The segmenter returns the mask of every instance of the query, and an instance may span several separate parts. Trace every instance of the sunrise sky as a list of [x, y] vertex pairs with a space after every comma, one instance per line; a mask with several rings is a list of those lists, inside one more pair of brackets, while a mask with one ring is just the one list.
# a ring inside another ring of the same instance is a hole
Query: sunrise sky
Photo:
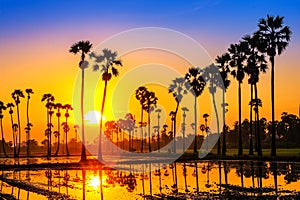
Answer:
[[[298, 114], [300, 99], [299, 77], [300, 71], [298, 59], [300, 50], [300, 1], [257, 1], [229, 1], [215, 0], [193, 1], [78, 1], [30, 1], [0, 0], [0, 72], [1, 77], [0, 90], [0, 100], [6, 103], [12, 102], [11, 94], [14, 89], [21, 89], [32, 88], [35, 93], [32, 97], [32, 103], [30, 109], [31, 120], [34, 126], [32, 130], [32, 137], [40, 141], [44, 139], [44, 133], [46, 117], [46, 110], [41, 100], [43, 93], [50, 93], [54, 95], [57, 102], [73, 103], [73, 91], [80, 91], [80, 87], [75, 84], [77, 73], [81, 72], [78, 67], [79, 55], [73, 55], [68, 52], [71, 45], [80, 40], [90, 40], [95, 47], [108, 38], [114, 35], [134, 28], [151, 27], [158, 27], [171, 29], [183, 33], [196, 41], [205, 49], [212, 60], [225, 52], [230, 44], [238, 42], [243, 35], [252, 33], [257, 30], [257, 23], [260, 18], [265, 18], [267, 14], [285, 16], [284, 21], [291, 29], [293, 33], [290, 44], [287, 49], [280, 57], [276, 57], [275, 95], [276, 99], [276, 118], [278, 119], [283, 111]], [[119, 78], [129, 70], [144, 64], [159, 63], [172, 67], [181, 74], [185, 74], [189, 66], [186, 62], [178, 60], [168, 53], [147, 50], [142, 52], [134, 52], [121, 56], [124, 66], [120, 73], [120, 77], [111, 82], [109, 88], [107, 113], [103, 113], [107, 119], [112, 119], [110, 102], [113, 95], [114, 86], [118, 83]], [[259, 95], [263, 102], [260, 115], [270, 120], [271, 113], [270, 96], [270, 70], [262, 76], [259, 85]], [[237, 119], [237, 88], [234, 79], [227, 93], [227, 102], [229, 103], [228, 124], [232, 125]], [[153, 84], [150, 89], [157, 92], [159, 103], [168, 113], [176, 107], [171, 94], [167, 94], [167, 89]], [[248, 117], [249, 87], [245, 78], [243, 90], [243, 118]], [[3, 120], [6, 140], [11, 140], [10, 119], [7, 110]], [[132, 98], [129, 103], [130, 112], [134, 113], [138, 119], [140, 110], [139, 104]], [[25, 126], [26, 108], [25, 98], [21, 103], [22, 131]], [[205, 112], [211, 112], [211, 105], [202, 105], [201, 115]], [[199, 101], [200, 106], [202, 101], [208, 102], [209, 94], [204, 94]], [[99, 91], [97, 95], [102, 98], [103, 83], [99, 82]], [[96, 99], [97, 103], [95, 110], [100, 110], [100, 101]], [[190, 116], [189, 123], [194, 119]], [[199, 123], [203, 123], [202, 117]]]

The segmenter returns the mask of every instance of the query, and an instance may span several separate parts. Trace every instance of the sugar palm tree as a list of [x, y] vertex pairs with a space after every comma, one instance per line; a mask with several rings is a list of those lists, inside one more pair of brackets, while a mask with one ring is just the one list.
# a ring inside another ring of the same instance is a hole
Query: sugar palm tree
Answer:
[[262, 103], [261, 99], [257, 98], [255, 98], [251, 100], [250, 103], [249, 103], [255, 112], [255, 128], [256, 126], [255, 134], [257, 149], [258, 156], [262, 156], [261, 138], [260, 133], [260, 127], [259, 123], [260, 125], [259, 112], [259, 107], [262, 107]]
[[195, 134], [194, 151], [195, 156], [197, 153], [197, 99], [202, 93], [205, 87], [206, 83], [204, 79], [201, 74], [202, 72], [203, 71], [199, 69], [201, 68], [190, 67], [188, 73], [186, 73], [185, 78], [190, 85], [190, 90], [194, 96], [194, 111], [195, 123], [194, 121], [195, 126], [194, 130]]
[[14, 130], [15, 130], [14, 126], [13, 115], [13, 110], [14, 104], [12, 103], [7, 103], [6, 107], [9, 108], [9, 112], [11, 120], [12, 130], [13, 144], [14, 156], [15, 158], [17, 154], [16, 149], [17, 140], [16, 142], [15, 132]]
[[132, 136], [133, 138], [133, 133], [135, 125], [135, 121], [134, 117], [131, 113], [127, 113], [125, 116], [126, 131], [127, 130], [129, 134], [129, 151], [132, 151], [133, 147]]
[[175, 99], [176, 103], [176, 108], [174, 112], [174, 124], [173, 129], [174, 147], [174, 153], [176, 153], [176, 120], [177, 114], [179, 107], [179, 105], [183, 98], [183, 95], [187, 94], [189, 89], [190, 89], [190, 84], [189, 84], [186, 82], [184, 77], [180, 77], [178, 78], [174, 78], [176, 79], [172, 80], [172, 84], [169, 87], [169, 93], [172, 93]]
[[226, 113], [227, 111], [226, 106], [228, 106], [228, 105], [225, 101], [225, 95], [226, 91], [230, 84], [230, 80], [228, 79], [228, 75], [230, 72], [229, 63], [230, 59], [230, 55], [227, 53], [217, 56], [216, 61], [218, 67], [223, 81], [223, 85], [221, 85], [222, 93], [222, 104], [223, 124], [223, 130], [222, 151], [222, 155], [225, 156], [226, 154], [227, 149], [226, 148]]
[[49, 157], [51, 156], [50, 145], [51, 145], [50, 142], [51, 130], [52, 126], [50, 116], [50, 112], [53, 112], [49, 109], [51, 108], [52, 109], [54, 105], [53, 103], [55, 99], [53, 95], [49, 93], [47, 93], [43, 95], [41, 101], [46, 101], [46, 105], [45, 105], [47, 112], [47, 132], [46, 130], [47, 134], [46, 133], [48, 141], [47, 156]]
[[31, 97], [30, 95], [34, 93], [32, 89], [29, 88], [24, 91], [27, 93], [27, 111], [26, 109], [27, 117], [27, 125], [25, 129], [26, 130], [27, 138], [27, 157], [29, 157], [30, 153], [30, 131], [32, 126], [34, 126], [30, 123], [29, 116], [29, 102]]
[[183, 141], [183, 152], [185, 152], [185, 137], [186, 123], [186, 112], [187, 112], [190, 110], [186, 107], [182, 107], [181, 109], [183, 112], [183, 122], [181, 127], [182, 131]]
[[157, 114], [157, 128], [156, 126], [158, 135], [157, 138], [158, 136], [157, 140], [158, 139], [157, 143], [158, 141], [158, 152], [160, 152], [160, 118], [161, 118], [160, 114], [162, 110], [160, 109], [156, 109], [155, 111]]
[[156, 106], [158, 98], [156, 97], [154, 92], [148, 91], [145, 96], [144, 105], [144, 110], [147, 112], [148, 116], [148, 148], [150, 153], [151, 151], [151, 145], [150, 126], [151, 128], [150, 121], [150, 114], [154, 109], [155, 105]]
[[7, 107], [5, 105], [1, 100], [0, 103], [0, 126], [2, 138], [2, 149], [5, 157], [9, 157], [8, 156], [6, 152], [5, 147], [6, 143], [5, 142], [3, 129], [3, 125], [2, 121], [4, 116], [3, 114], [3, 110], [6, 110]]
[[56, 148], [55, 156], [58, 156], [60, 145], [60, 130], [61, 122], [60, 124], [61, 113], [60, 111], [63, 107], [64, 106], [60, 103], [56, 103], [54, 107], [57, 110], [56, 115], [58, 124], [57, 122], [57, 132], [56, 130], [55, 134], [57, 138], [57, 150]]
[[272, 127], [271, 131], [272, 135], [272, 141], [271, 156], [276, 156], [275, 121], [275, 94], [274, 90], [275, 74], [274, 70], [275, 66], [275, 56], [281, 54], [287, 47], [289, 43], [292, 32], [288, 26], [284, 26], [283, 17], [278, 16], [274, 17], [274, 16], [267, 15], [267, 19], [260, 19], [258, 25], [258, 31], [254, 34], [258, 36], [259, 42], [258, 48], [261, 52], [265, 53], [269, 56], [271, 64], [271, 90], [272, 112]]
[[228, 47], [228, 51], [230, 55], [230, 61], [229, 63], [232, 68], [231, 74], [235, 77], [238, 82], [238, 99], [239, 127], [238, 132], [239, 138], [238, 151], [238, 155], [241, 156], [243, 155], [242, 131], [241, 126], [242, 128], [242, 115], [241, 100], [242, 95], [241, 86], [243, 82], [243, 80], [245, 76], [245, 63], [244, 63], [246, 59], [246, 52], [245, 52], [247, 45], [245, 42], [241, 42], [237, 44], [231, 44], [229, 48]]
[[[257, 35], [255, 35], [251, 36], [247, 35], [243, 37], [243, 41], [247, 44], [248, 51], [247, 60], [247, 65], [245, 69], [247, 74], [249, 75], [248, 83], [250, 84], [251, 97], [250, 102], [250, 137], [249, 154], [253, 156], [253, 144], [252, 113], [253, 106], [254, 106], [258, 105], [256, 104], [251, 103], [253, 100], [253, 89], [255, 93], [255, 99], [258, 99], [258, 94], [257, 85], [259, 81], [259, 77], [260, 73], [261, 72], [265, 73], [267, 69], [267, 66], [264, 54], [259, 54], [258, 50], [257, 49], [259, 38], [258, 40]], [[262, 152], [260, 140], [260, 135], [256, 134], [256, 138], [257, 150], [259, 156], [262, 156]], [[258, 112], [258, 107], [255, 107], [256, 114], [256, 118], [257, 118]], [[257, 128], [258, 131], [259, 129], [259, 124], [256, 120]]]
[[69, 125], [68, 124], [68, 119], [70, 115], [69, 112], [69, 110], [73, 110], [73, 108], [70, 104], [66, 104], [61, 107], [65, 110], [65, 121], [66, 122], [62, 123], [63, 129], [65, 133], [66, 147], [66, 151], [68, 157], [70, 155], [68, 147], [68, 133], [70, 129]]
[[140, 123], [141, 139], [141, 152], [143, 152], [143, 147], [144, 149], [143, 143], [144, 139], [143, 138], [143, 118], [144, 104], [145, 98], [148, 91], [146, 87], [142, 86], [140, 86], [135, 92], [135, 96], [138, 101], [140, 102], [141, 108], [141, 119]]
[[[203, 117], [205, 121], [204, 128], [204, 129], [206, 133], [207, 151], [208, 153], [208, 138], [209, 128], [207, 123], [208, 121], [208, 119], [206, 119], [210, 116], [206, 113], [202, 115], [204, 116]], [[200, 129], [203, 130], [203, 125], [202, 126], [201, 124]]]
[[20, 119], [19, 106], [20, 102], [20, 98], [24, 98], [25, 97], [22, 90], [16, 89], [18, 90], [16, 90], [11, 94], [13, 99], [14, 99], [17, 110], [18, 122], [18, 132], [19, 130], [18, 135], [19, 133], [18, 138], [18, 149], [17, 156], [21, 155], [20, 154], [21, 137], [21, 134]]
[[117, 55], [118, 55], [116, 51], [114, 52], [108, 49], [103, 49], [101, 55], [96, 55], [95, 53], [91, 53], [91, 57], [95, 58], [95, 62], [98, 63], [94, 65], [94, 71], [99, 71], [99, 69], [102, 76], [102, 81], [104, 81], [104, 86], [102, 103], [100, 117], [100, 128], [99, 137], [98, 156], [98, 160], [102, 162], [102, 146], [101, 142], [102, 136], [103, 120], [103, 116], [106, 97], [108, 81], [110, 81], [112, 77], [113, 76], [117, 77], [119, 74], [119, 72], [116, 66], [122, 66], [122, 64], [121, 60], [117, 59]]
[[69, 51], [71, 53], [78, 54], [76, 53], [81, 53], [81, 59], [79, 63], [79, 67], [81, 70], [81, 124], [82, 140], [82, 144], [81, 161], [86, 161], [86, 152], [85, 143], [84, 124], [84, 71], [86, 67], [87, 69], [88, 64], [85, 60], [85, 55], [91, 51], [92, 45], [90, 42], [91, 41], [80, 41], [72, 45]]
[[222, 89], [224, 88], [224, 84], [220, 73], [218, 69], [218, 67], [213, 64], [204, 69], [203, 76], [205, 81], [209, 83], [209, 87], [208, 88], [210, 93], [212, 97], [215, 114], [216, 118], [217, 130], [218, 135], [217, 148], [217, 154], [220, 155], [221, 155], [221, 148], [220, 131], [220, 127], [218, 111], [216, 103], [215, 95], [218, 87]]

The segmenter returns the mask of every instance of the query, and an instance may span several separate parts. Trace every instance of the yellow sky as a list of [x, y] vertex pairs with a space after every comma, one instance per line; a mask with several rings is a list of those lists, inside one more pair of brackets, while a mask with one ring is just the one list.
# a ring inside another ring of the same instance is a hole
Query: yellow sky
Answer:
[[[20, 49], [18, 44], [12, 44], [11, 49], [5, 52], [1, 49], [1, 53], [6, 59], [2, 60], [2, 66], [1, 70], [2, 82], [0, 86], [0, 99], [6, 103], [12, 102], [11, 94], [14, 89], [21, 89], [32, 88], [35, 93], [31, 98], [30, 111], [31, 122], [33, 123], [32, 133], [32, 137], [40, 141], [45, 138], [44, 135], [46, 116], [46, 110], [43, 103], [41, 103], [41, 98], [44, 93], [50, 93], [55, 96], [56, 102], [67, 103], [73, 103], [73, 91], [80, 91], [80, 86], [75, 84], [76, 76], [80, 71], [78, 67], [79, 55], [73, 55], [68, 52], [70, 44], [56, 45], [45, 45], [29, 44], [29, 42], [23, 43], [29, 45], [28, 49]], [[106, 108], [104, 113], [107, 119], [112, 120], [112, 108], [111, 103], [118, 81], [122, 82], [125, 75], [135, 69], [144, 65], [155, 66], [158, 64], [168, 68], [176, 73], [184, 75], [190, 66], [188, 62], [173, 54], [162, 51], [144, 50], [129, 53], [121, 57], [124, 67], [120, 69], [120, 76], [109, 82]], [[300, 91], [297, 86], [299, 73], [293, 69], [298, 69], [295, 61], [296, 53], [288, 51], [276, 59], [275, 95], [276, 99], [276, 118], [278, 119], [283, 111], [298, 114], [299, 97]], [[270, 69], [266, 74], [262, 75], [259, 85], [259, 95], [263, 102], [263, 106], [261, 109], [261, 116], [270, 119], [271, 112], [270, 99]], [[151, 84], [147, 83], [147, 87], [151, 90], [155, 91], [159, 98], [158, 104], [165, 108], [167, 116], [171, 110], [175, 109], [176, 104], [172, 95], [167, 93], [167, 85]], [[227, 114], [228, 125], [232, 125], [237, 119], [237, 86], [235, 81], [231, 78], [231, 84], [227, 94], [227, 101], [229, 104], [229, 111]], [[210, 97], [206, 89], [203, 95], [199, 99], [199, 103], [201, 115], [206, 112], [211, 114], [212, 107]], [[249, 109], [247, 105], [249, 101], [249, 86], [245, 79], [242, 92], [243, 96], [243, 118], [248, 117]], [[140, 108], [132, 90], [129, 102], [129, 111], [133, 113], [139, 121], [140, 118]], [[21, 120], [21, 126], [23, 133], [22, 138], [25, 138], [24, 127], [26, 123], [26, 102], [24, 98], [20, 104]], [[95, 93], [95, 110], [100, 110], [100, 106], [102, 97], [103, 83], [101, 80]], [[11, 140], [11, 126], [8, 112], [6, 112], [3, 121], [6, 140]], [[139, 79], [143, 80], [144, 76], [137, 76], [133, 83]], [[148, 76], [159, 76], [164, 74], [155, 74], [155, 71]], [[121, 96], [113, 100], [122, 101]], [[193, 117], [189, 117], [189, 123], [192, 123]], [[157, 123], [155, 118], [152, 123]], [[203, 123], [202, 117], [199, 123]], [[86, 77], [87, 82], [90, 77]], [[91, 109], [86, 109], [87, 113]], [[177, 116], [181, 116], [180, 112]]]

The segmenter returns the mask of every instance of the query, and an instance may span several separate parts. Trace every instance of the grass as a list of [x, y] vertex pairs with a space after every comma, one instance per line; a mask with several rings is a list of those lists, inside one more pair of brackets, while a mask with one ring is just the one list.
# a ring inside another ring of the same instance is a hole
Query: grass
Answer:
[[[277, 156], [284, 157], [300, 157], [300, 149], [296, 149], [278, 148], [277, 151]], [[238, 150], [239, 149], [228, 149], [226, 153], [227, 156], [237, 156]], [[262, 152], [264, 157], [270, 157], [271, 151], [271, 149], [263, 149]], [[243, 151], [244, 155], [249, 155], [249, 149], [244, 149]], [[210, 153], [217, 154], [217, 149], [213, 149]], [[257, 155], [255, 151], [254, 154], [255, 155]]]
[[[226, 156], [221, 156], [217, 155], [217, 149], [213, 149], [208, 155], [203, 158], [206, 159], [232, 159], [236, 159], [257, 160], [268, 160], [289, 161], [300, 161], [300, 148], [294, 149], [282, 148], [278, 148], [277, 151], [277, 156], [274, 158], [271, 157], [271, 149], [263, 149], [263, 157], [258, 157], [256, 152], [255, 151], [253, 156], [249, 156], [249, 151], [250, 150], [246, 149], [243, 150], [244, 156], [239, 157], [237, 156], [238, 150], [239, 149], [227, 149]], [[194, 155], [192, 150], [187, 150], [185, 154], [181, 156], [182, 157], [178, 160], [186, 160], [197, 159]]]

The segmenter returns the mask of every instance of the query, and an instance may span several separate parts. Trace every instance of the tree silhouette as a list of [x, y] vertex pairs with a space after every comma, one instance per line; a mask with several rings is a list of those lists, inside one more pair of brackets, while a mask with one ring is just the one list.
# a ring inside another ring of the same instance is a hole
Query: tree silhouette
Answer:
[[151, 152], [151, 148], [150, 131], [151, 124], [150, 126], [150, 114], [154, 109], [155, 105], [156, 106], [158, 98], [156, 97], [154, 92], [148, 91], [147, 91], [145, 95], [145, 98], [143, 102], [143, 109], [147, 112], [148, 116], [148, 146], [149, 152]]
[[245, 76], [245, 65], [244, 63], [246, 59], [246, 52], [245, 52], [247, 45], [245, 42], [241, 42], [237, 44], [231, 44], [229, 48], [228, 49], [230, 56], [230, 60], [229, 65], [233, 68], [231, 72], [231, 73], [238, 82], [238, 102], [239, 110], [238, 108], [239, 114], [239, 139], [238, 156], [242, 156], [243, 154], [242, 132], [241, 126], [242, 120], [241, 95], [242, 97], [241, 87], [243, 80]]
[[52, 129], [51, 117], [53, 113], [52, 108], [54, 107], [54, 103], [53, 103], [55, 99], [53, 95], [49, 93], [43, 95], [41, 101], [46, 101], [46, 105], [45, 105], [47, 112], [47, 131], [45, 132], [48, 140], [48, 144], [47, 155], [49, 158], [51, 155], [51, 139], [50, 139], [52, 132], [51, 127]]
[[288, 26], [283, 26], [283, 21], [284, 17], [276, 16], [276, 17], [268, 15], [266, 19], [260, 19], [258, 25], [258, 31], [254, 33], [258, 38], [259, 43], [258, 47], [259, 51], [265, 53], [269, 56], [271, 64], [271, 90], [272, 112], [272, 131], [271, 129], [272, 137], [272, 141], [271, 156], [276, 156], [276, 147], [275, 124], [275, 94], [274, 90], [275, 74], [274, 70], [275, 66], [275, 61], [274, 59], [276, 55], [280, 55], [287, 47], [289, 43], [292, 32]]
[[91, 57], [95, 58], [95, 62], [98, 63], [94, 65], [94, 71], [98, 71], [99, 69], [102, 76], [102, 81], [104, 81], [104, 86], [102, 103], [100, 117], [100, 130], [99, 137], [98, 156], [98, 160], [102, 162], [102, 147], [101, 140], [102, 136], [103, 116], [106, 97], [107, 87], [108, 81], [110, 81], [112, 77], [113, 76], [117, 77], [119, 74], [118, 70], [115, 66], [122, 66], [122, 61], [117, 59], [117, 52], [112, 52], [111, 50], [107, 49], [103, 49], [101, 55], [97, 55], [93, 52], [91, 53]]
[[129, 134], [129, 151], [132, 151], [133, 149], [133, 133], [135, 125], [135, 121], [134, 117], [131, 113], [127, 113], [125, 116], [126, 131], [127, 130]]
[[141, 152], [143, 152], [143, 147], [144, 149], [143, 143], [144, 139], [142, 138], [144, 138], [143, 131], [143, 124], [144, 126], [143, 119], [144, 103], [146, 96], [146, 95], [148, 91], [146, 87], [142, 86], [140, 86], [135, 92], [135, 96], [138, 101], [140, 102], [141, 108], [141, 120], [139, 124], [140, 124], [141, 136]]
[[85, 55], [91, 50], [92, 46], [93, 45], [89, 42], [91, 41], [80, 41], [72, 45], [69, 51], [71, 53], [78, 54], [76, 53], [81, 53], [81, 59], [79, 63], [79, 68], [80, 68], [82, 73], [81, 74], [81, 124], [82, 140], [82, 144], [81, 161], [86, 161], [86, 152], [85, 143], [84, 124], [84, 71], [88, 66], [88, 62], [85, 61]]
[[66, 146], [66, 150], [67, 156], [71, 156], [70, 155], [68, 147], [68, 133], [70, 129], [69, 125], [68, 124], [68, 119], [70, 115], [69, 114], [69, 110], [73, 110], [73, 108], [70, 104], [66, 104], [61, 107], [65, 110], [65, 122], [62, 123], [63, 129], [65, 133]]
[[190, 67], [188, 73], [186, 73], [185, 78], [190, 85], [191, 86], [190, 89], [191, 92], [194, 96], [194, 111], [195, 123], [194, 121], [195, 126], [194, 131], [195, 135], [194, 146], [194, 153], [196, 156], [197, 152], [197, 99], [202, 93], [205, 87], [206, 83], [203, 78], [201, 74], [203, 72], [199, 69], [201, 68]]
[[26, 141], [27, 147], [27, 157], [29, 157], [30, 153], [30, 131], [32, 126], [34, 126], [30, 123], [29, 116], [29, 102], [31, 97], [30, 95], [34, 93], [32, 89], [29, 88], [24, 91], [27, 93], [27, 107], [26, 111], [27, 115], [27, 124], [25, 129], [26, 133], [26, 137], [27, 137]]
[[224, 54], [220, 56], [217, 56], [216, 61], [218, 67], [223, 81], [223, 86], [221, 87], [222, 91], [222, 104], [223, 112], [222, 110], [223, 118], [223, 123], [224, 121], [223, 127], [223, 131], [222, 155], [225, 156], [226, 154], [227, 149], [226, 148], [226, 113], [227, 111], [226, 106], [228, 106], [228, 105], [225, 101], [225, 93], [230, 84], [230, 80], [228, 79], [228, 75], [230, 72], [229, 63], [230, 59], [230, 55], [227, 53]]
[[107, 131], [111, 134], [112, 138], [111, 136], [111, 141], [113, 144], [113, 134], [116, 133], [117, 135], [117, 146], [118, 144], [118, 130], [119, 128], [116, 122], [114, 121], [107, 121], [105, 124], [106, 131]]
[[3, 123], [2, 123], [4, 115], [3, 114], [3, 110], [6, 110], [7, 107], [5, 105], [1, 100], [0, 102], [0, 126], [1, 130], [2, 142], [2, 149], [5, 157], [7, 158], [8, 156], [5, 149], [5, 145], [6, 145], [4, 137], [3, 127]]
[[179, 105], [183, 98], [183, 95], [187, 94], [189, 89], [190, 89], [190, 84], [189, 84], [186, 82], [184, 77], [180, 77], [178, 78], [174, 78], [176, 79], [172, 80], [172, 84], [169, 87], [169, 93], [172, 93], [175, 99], [176, 103], [176, 108], [174, 112], [174, 124], [173, 129], [174, 147], [174, 153], [176, 153], [176, 119], [179, 106]]
[[[243, 41], [247, 44], [248, 51], [247, 49], [247, 65], [245, 69], [247, 74], [249, 75], [248, 83], [250, 84], [251, 97], [250, 102], [252, 101], [254, 99], [258, 99], [258, 95], [257, 84], [259, 81], [259, 76], [260, 72], [261, 72], [265, 73], [267, 68], [266, 62], [264, 54], [259, 54], [258, 49], [257, 51], [258, 41], [257, 35], [253, 35], [252, 37], [248, 35], [247, 35], [243, 37]], [[259, 115], [258, 110], [257, 104], [252, 104], [250, 103], [250, 139], [249, 154], [253, 155], [252, 122], [252, 112], [253, 106], [257, 106], [255, 108], [256, 119], [258, 115]], [[259, 117], [256, 122], [257, 128], [255, 131], [256, 135], [256, 141], [257, 151], [259, 156], [262, 156], [262, 150], [261, 148], [260, 135], [256, 133], [259, 131]], [[253, 98], [253, 90], [254, 88], [255, 97]]]
[[16, 148], [17, 142], [15, 134], [15, 128], [16, 130], [15, 125], [13, 119], [13, 110], [14, 104], [12, 103], [7, 103], [7, 106], [5, 107], [9, 108], [9, 112], [11, 120], [12, 130], [13, 143], [14, 157], [18, 156], [17, 155], [17, 151], [16, 151], [17, 149]]
[[156, 126], [158, 135], [157, 137], [158, 141], [157, 140], [158, 144], [158, 152], [160, 152], [160, 121], [161, 115], [160, 114], [162, 110], [160, 109], [156, 109], [155, 111], [157, 114], [157, 128]]
[[221, 155], [221, 150], [220, 131], [220, 125], [218, 111], [215, 98], [215, 94], [217, 90], [217, 87], [224, 89], [224, 84], [217, 66], [216, 66], [213, 64], [204, 69], [203, 76], [205, 81], [209, 83], [209, 88], [208, 86], [209, 92], [212, 96], [213, 104], [216, 118], [217, 128], [218, 137], [217, 146], [217, 154], [220, 155]]
[[20, 119], [19, 106], [20, 102], [20, 98], [24, 98], [25, 97], [22, 91], [23, 90], [16, 89], [18, 90], [16, 90], [11, 94], [13, 99], [14, 99], [17, 110], [18, 122], [18, 129], [19, 133], [18, 138], [19, 142], [18, 140], [18, 147], [17, 156], [21, 155], [20, 154], [21, 137], [21, 134]]
[[183, 122], [181, 126], [183, 139], [183, 152], [185, 152], [185, 137], [186, 123], [186, 112], [190, 111], [189, 110], [187, 107], [183, 107], [181, 108], [183, 112]]
[[57, 148], [55, 154], [55, 156], [58, 156], [60, 145], [60, 130], [61, 122], [60, 124], [61, 113], [60, 111], [63, 107], [64, 106], [60, 103], [56, 103], [54, 107], [57, 111], [56, 113], [57, 121], [58, 122], [57, 125], [57, 131], [54, 132], [54, 133], [57, 138]]

